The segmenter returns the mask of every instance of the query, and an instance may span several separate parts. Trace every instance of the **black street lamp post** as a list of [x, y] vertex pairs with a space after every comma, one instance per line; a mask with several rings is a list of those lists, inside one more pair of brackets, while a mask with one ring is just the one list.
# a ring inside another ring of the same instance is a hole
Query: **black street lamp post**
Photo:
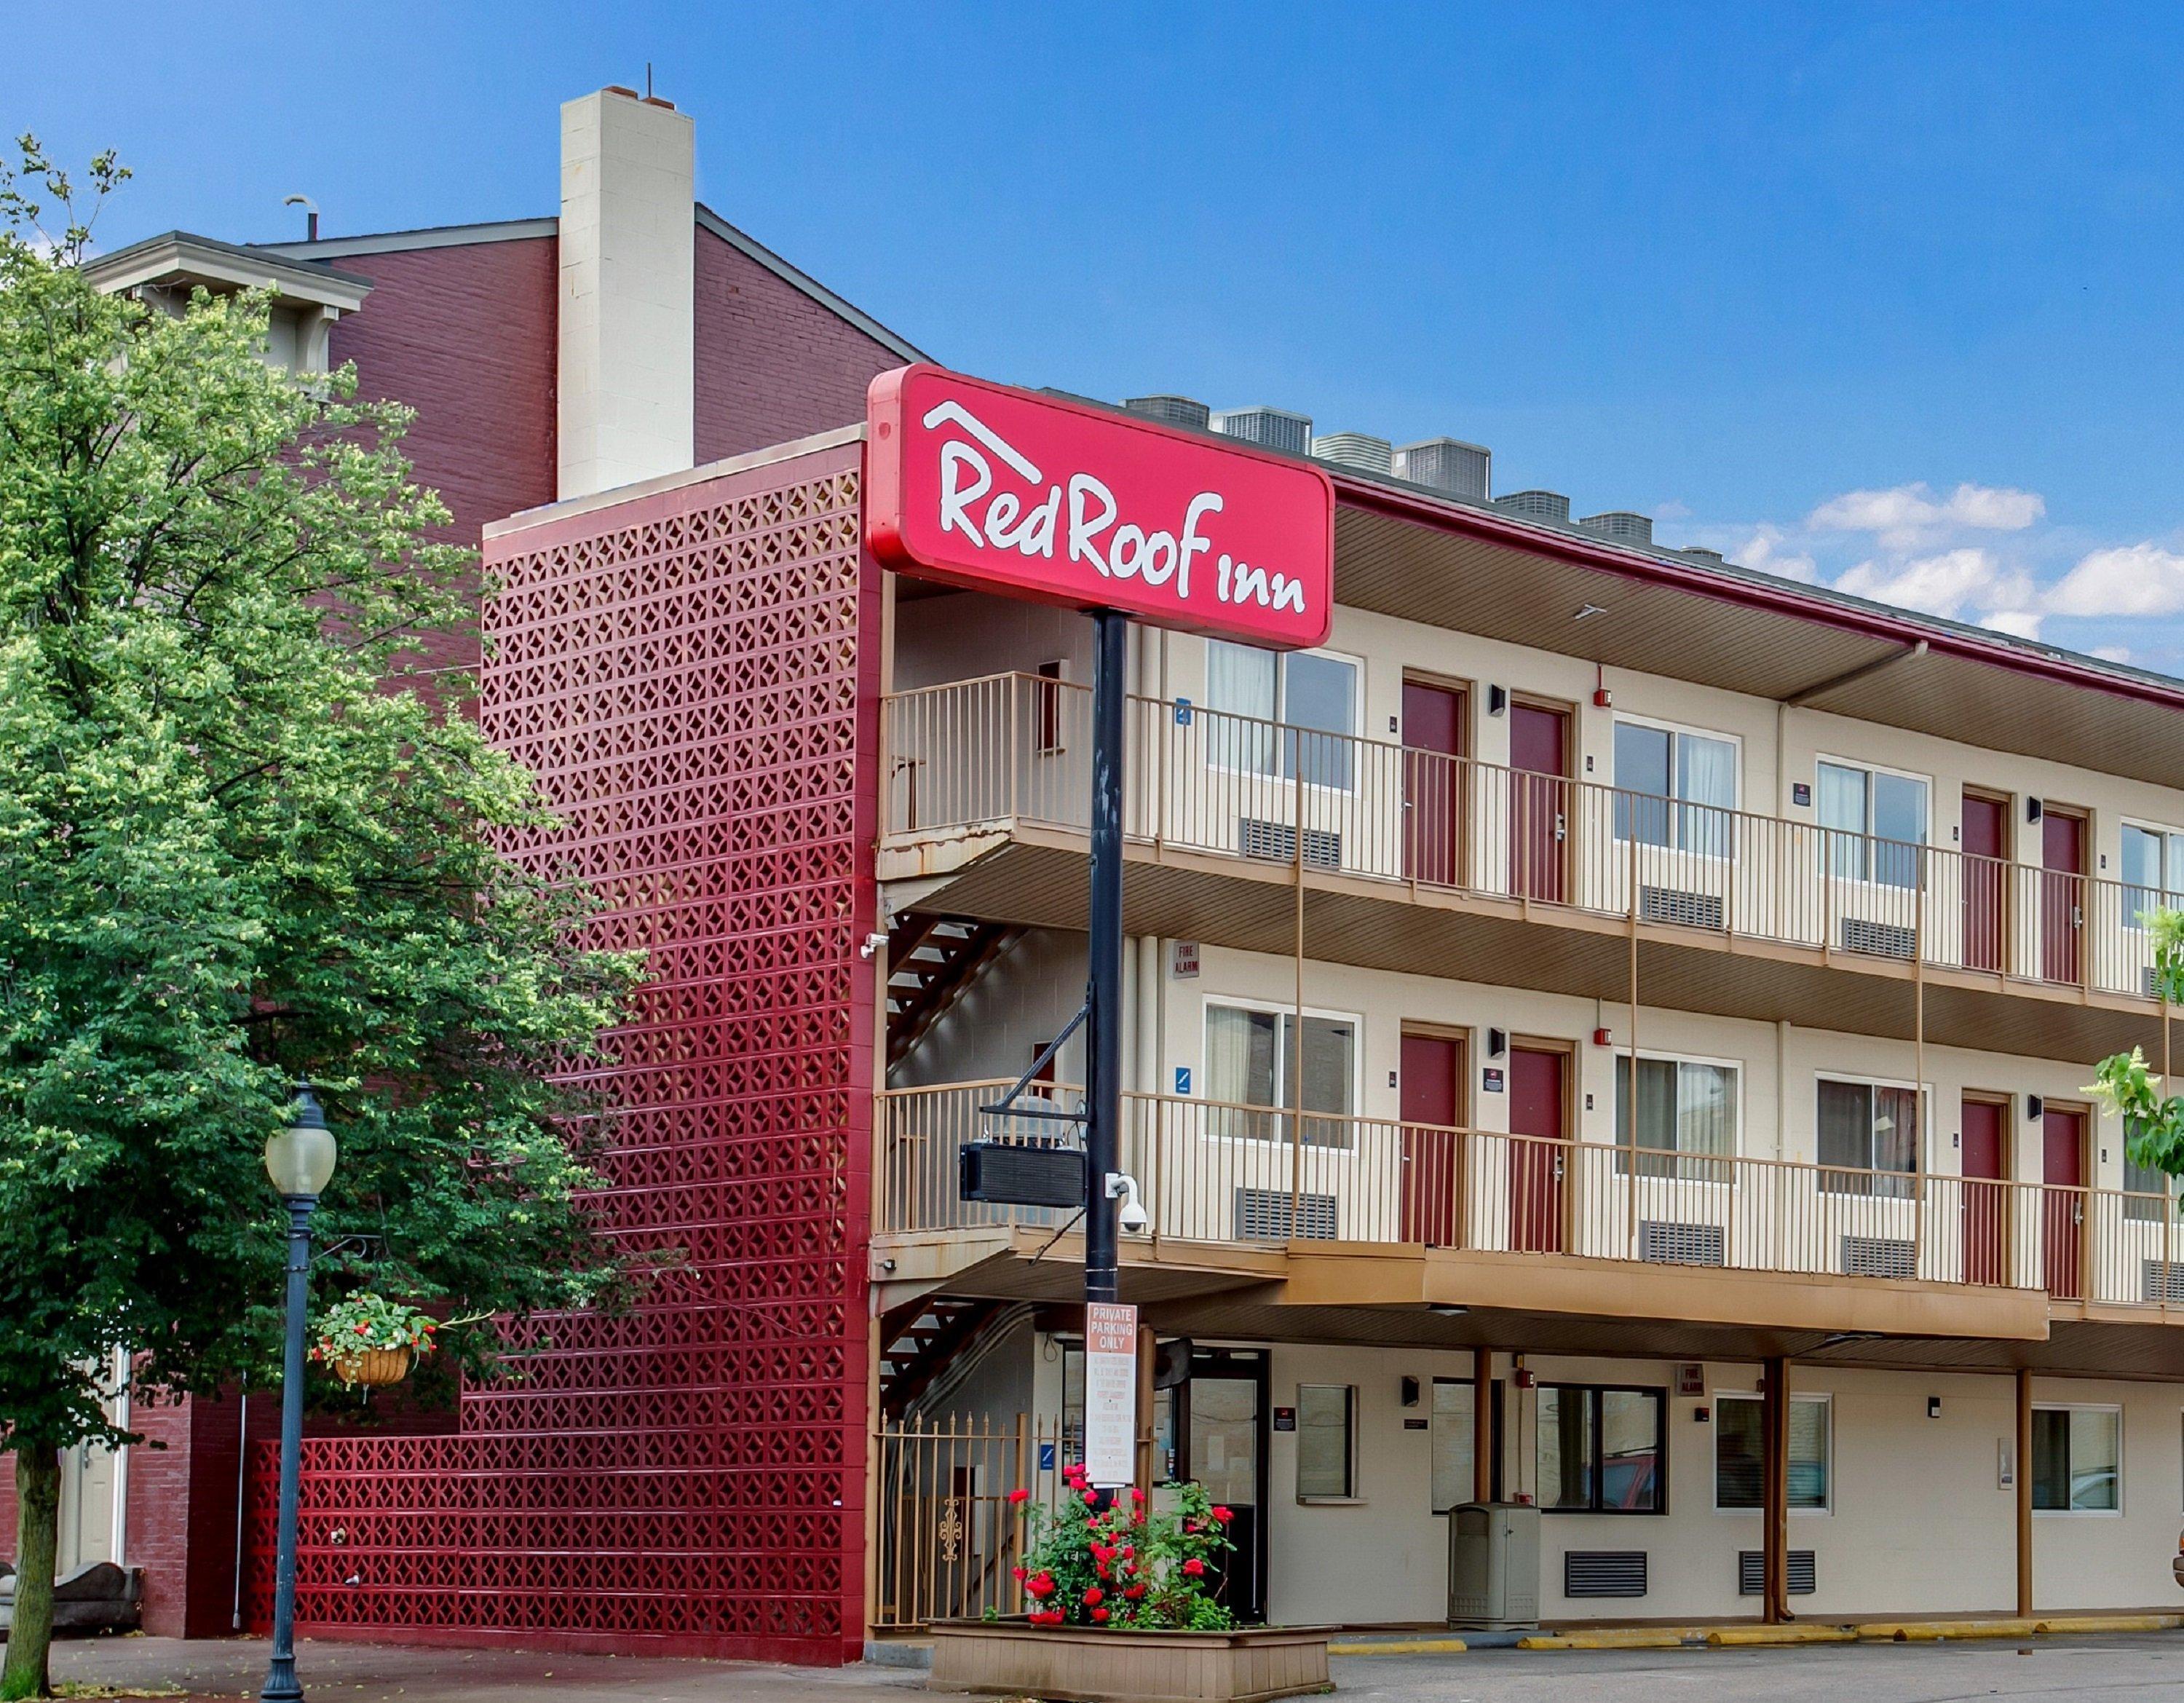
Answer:
[[267, 1171], [289, 1211], [286, 1331], [280, 1461], [276, 1576], [271, 1656], [259, 1703], [303, 1703], [292, 1651], [296, 1594], [298, 1487], [304, 1378], [311, 1215], [332, 1174], [338, 1150], [308, 1081], [298, 1083], [297, 1109], [291, 1126], [269, 1138], [265, 1149]]

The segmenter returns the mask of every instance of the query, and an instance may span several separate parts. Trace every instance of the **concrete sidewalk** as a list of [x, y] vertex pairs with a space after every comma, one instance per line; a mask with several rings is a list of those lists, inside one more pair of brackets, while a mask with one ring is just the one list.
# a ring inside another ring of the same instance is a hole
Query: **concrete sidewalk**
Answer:
[[[298, 1644], [298, 1671], [307, 1697], [327, 1703], [526, 1703], [553, 1697], [618, 1703], [851, 1703], [861, 1696], [878, 1703], [908, 1693], [923, 1695], [922, 1672], [862, 1666], [830, 1670], [688, 1660], [583, 1656], [509, 1650], [440, 1650], [307, 1640]], [[145, 1695], [254, 1700], [265, 1675], [269, 1646], [265, 1639], [181, 1640], [131, 1636], [55, 1642], [52, 1666], [53, 1683], [96, 1685]]]

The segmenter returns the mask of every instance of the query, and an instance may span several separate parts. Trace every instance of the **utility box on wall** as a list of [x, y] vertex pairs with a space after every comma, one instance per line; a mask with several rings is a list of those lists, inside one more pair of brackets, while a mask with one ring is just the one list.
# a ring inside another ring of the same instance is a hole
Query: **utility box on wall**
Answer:
[[1447, 1619], [1451, 1627], [1488, 1631], [1535, 1628], [1538, 1622], [1540, 1562], [1540, 1510], [1534, 1505], [1504, 1502], [1462, 1504], [1450, 1510]]

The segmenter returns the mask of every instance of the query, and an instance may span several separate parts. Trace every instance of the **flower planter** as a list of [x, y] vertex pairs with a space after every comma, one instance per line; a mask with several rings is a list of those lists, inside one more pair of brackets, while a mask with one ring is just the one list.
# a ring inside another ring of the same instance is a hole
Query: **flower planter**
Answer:
[[411, 1362], [411, 1350], [406, 1347], [364, 1349], [353, 1355], [337, 1356], [332, 1362], [335, 1373], [345, 1384], [381, 1387], [398, 1383], [407, 1376]]
[[1014, 1616], [996, 1621], [934, 1623], [929, 1688], [1087, 1703], [1246, 1703], [1329, 1689], [1328, 1649], [1331, 1627], [1246, 1628], [1219, 1632], [1113, 1630], [1077, 1627], [1040, 1628]]

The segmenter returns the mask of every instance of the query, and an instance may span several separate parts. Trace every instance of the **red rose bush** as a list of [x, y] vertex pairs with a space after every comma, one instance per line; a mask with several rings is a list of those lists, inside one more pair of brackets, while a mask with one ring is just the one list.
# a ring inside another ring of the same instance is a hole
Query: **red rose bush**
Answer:
[[1028, 1604], [1028, 1618], [1033, 1625], [1101, 1627], [1115, 1629], [1227, 1629], [1234, 1624], [1230, 1610], [1214, 1597], [1219, 1556], [1234, 1548], [1226, 1533], [1231, 1510], [1214, 1505], [1198, 1484], [1173, 1485], [1174, 1507], [1151, 1512], [1142, 1491], [1117, 1491], [1112, 1503], [1088, 1485], [1083, 1466], [1072, 1465], [1063, 1471], [1066, 1491], [1052, 1510], [1040, 1506], [1021, 1488], [1008, 1498], [1025, 1523], [1023, 1562], [1012, 1572]]

